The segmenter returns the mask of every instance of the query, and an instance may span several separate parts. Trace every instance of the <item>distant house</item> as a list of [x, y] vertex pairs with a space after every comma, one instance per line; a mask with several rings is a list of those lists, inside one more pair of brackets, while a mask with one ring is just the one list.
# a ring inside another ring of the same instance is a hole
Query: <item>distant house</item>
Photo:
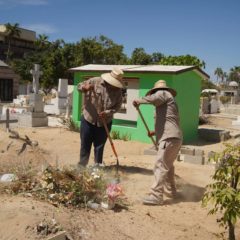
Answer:
[[215, 95], [214, 96], [218, 94], [219, 93], [217, 89], [206, 89], [202, 90], [202, 93], [206, 93], [211, 95]]
[[228, 86], [224, 86], [226, 87], [222, 89], [220, 93], [221, 96], [229, 97], [230, 99], [230, 103], [233, 104], [239, 104], [240, 100], [240, 93], [239, 84], [237, 82], [233, 81], [229, 82]]
[[[18, 37], [14, 37], [11, 42], [11, 51], [13, 55], [12, 57], [17, 58], [22, 58], [26, 53], [34, 50], [35, 48], [34, 43], [36, 40], [36, 32], [29, 30], [21, 28], [19, 28], [20, 32], [20, 36]], [[7, 34], [5, 25], [0, 25], [0, 59], [4, 61], [5, 59], [6, 61], [6, 54], [8, 47]]]
[[7, 64], [0, 60], [0, 102], [12, 102], [13, 98], [17, 98], [16, 97], [18, 93], [19, 79], [19, 75], [15, 74], [15, 73]]
[[[113, 130], [117, 131], [121, 134], [128, 134], [132, 140], [136, 140], [144, 142], [150, 142], [146, 132], [146, 130], [135, 108], [133, 107], [132, 102], [135, 98], [145, 96], [148, 90], [152, 88], [155, 82], [160, 79], [166, 80], [167, 85], [177, 90], [177, 95], [176, 100], [179, 107], [181, 122], [181, 126], [184, 136], [184, 141], [187, 142], [191, 141], [197, 138], [198, 134], [199, 111], [201, 87], [201, 79], [209, 79], [209, 76], [199, 68], [192, 66], [174, 66], [152, 65], [99, 65], [91, 64], [70, 69], [70, 70], [74, 72], [74, 86], [75, 84], [73, 95], [73, 112], [72, 117], [75, 123], [80, 124], [80, 120], [82, 105], [82, 94], [78, 92], [76, 87], [78, 83], [95, 76], [100, 76], [102, 73], [111, 71], [114, 66], [121, 68], [124, 72], [124, 81], [126, 89], [123, 90], [124, 102], [119, 112], [114, 115]], [[153, 116], [154, 108], [149, 105], [141, 105], [142, 112], [150, 129], [154, 129], [154, 120]]]

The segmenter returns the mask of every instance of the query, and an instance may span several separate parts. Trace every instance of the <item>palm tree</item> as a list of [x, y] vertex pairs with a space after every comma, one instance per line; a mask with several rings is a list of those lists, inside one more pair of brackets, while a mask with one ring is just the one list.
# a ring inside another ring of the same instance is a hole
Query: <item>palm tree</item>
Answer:
[[219, 67], [215, 69], [217, 70], [214, 71], [214, 75], [216, 75], [217, 79], [217, 83], [219, 79], [222, 79], [223, 73], [223, 72], [222, 68]]
[[6, 23], [8, 24], [5, 24], [7, 36], [8, 46], [6, 58], [6, 62], [9, 62], [10, 55], [11, 43], [14, 38], [15, 37], [19, 37], [21, 32], [20, 28], [19, 30], [19, 25], [20, 24], [16, 23], [12, 25], [10, 23]]
[[50, 44], [48, 39], [50, 38], [46, 35], [44, 34], [40, 34], [39, 33], [38, 38], [35, 42], [36, 46], [40, 49], [38, 50], [42, 50], [44, 49]]
[[229, 78], [230, 81], [235, 81], [239, 83], [240, 81], [240, 66], [236, 66], [230, 69]]
[[227, 85], [228, 79], [228, 74], [225, 72], [223, 72], [222, 77], [222, 82], [226, 83], [224, 84]]

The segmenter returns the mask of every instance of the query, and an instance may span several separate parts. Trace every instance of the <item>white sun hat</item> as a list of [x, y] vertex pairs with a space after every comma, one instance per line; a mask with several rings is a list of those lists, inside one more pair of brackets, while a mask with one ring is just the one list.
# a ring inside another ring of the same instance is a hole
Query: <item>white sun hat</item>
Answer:
[[153, 94], [154, 93], [158, 90], [168, 90], [173, 96], [174, 98], [177, 94], [176, 90], [172, 89], [173, 88], [168, 87], [165, 80], [158, 80], [154, 85], [154, 87], [150, 90], [147, 92], [146, 96], [149, 95]]
[[109, 84], [113, 86], [118, 88], [122, 88], [124, 87], [123, 84], [122, 80], [123, 78], [123, 74], [124, 74], [122, 70], [118, 68], [114, 67], [110, 73], [105, 73], [101, 75], [102, 79], [108, 83]]

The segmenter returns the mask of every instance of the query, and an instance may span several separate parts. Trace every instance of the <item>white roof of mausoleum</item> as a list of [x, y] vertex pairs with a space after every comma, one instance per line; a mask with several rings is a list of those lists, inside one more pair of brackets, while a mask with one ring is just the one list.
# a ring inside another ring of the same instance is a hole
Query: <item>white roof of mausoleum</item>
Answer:
[[156, 73], [171, 73], [175, 74], [187, 71], [193, 70], [195, 71], [203, 77], [205, 78], [209, 78], [209, 75], [196, 66], [185, 66], [165, 65], [112, 65], [92, 64], [87, 64], [89, 65], [85, 65], [69, 69], [70, 71], [77, 72], [98, 71], [107, 72], [105, 71], [110, 71], [115, 67], [117, 67], [121, 69], [125, 72], [138, 72], [145, 73], [149, 72]]

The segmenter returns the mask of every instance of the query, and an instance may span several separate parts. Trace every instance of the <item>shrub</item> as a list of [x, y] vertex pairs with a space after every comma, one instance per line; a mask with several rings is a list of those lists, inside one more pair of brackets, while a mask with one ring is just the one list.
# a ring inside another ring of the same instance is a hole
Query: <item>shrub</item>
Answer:
[[223, 104], [229, 103], [231, 101], [231, 97], [229, 96], [220, 96], [220, 100], [222, 103]]
[[116, 139], [126, 141], [131, 140], [131, 135], [128, 133], [124, 133], [121, 135], [119, 131], [111, 131], [111, 137], [112, 139]]
[[125, 134], [122, 134], [121, 138], [123, 141], [127, 141], [131, 140], [131, 135], [127, 133], [123, 133]]
[[62, 124], [66, 127], [67, 127], [68, 130], [76, 132], [79, 132], [79, 126], [74, 122], [72, 118], [68, 119], [64, 119], [66, 118], [62, 119]]
[[206, 207], [208, 203], [212, 203], [212, 208], [209, 212], [209, 214], [213, 214], [220, 213], [222, 217], [218, 221], [222, 227], [223, 226], [228, 227], [229, 239], [231, 240], [235, 240], [235, 225], [239, 217], [240, 219], [240, 145], [236, 145], [226, 144], [226, 149], [221, 153], [215, 154], [212, 161], [216, 162], [217, 166], [216, 170], [212, 178], [214, 182], [207, 186], [207, 191], [204, 195], [202, 203]]
[[118, 131], [111, 131], [111, 136], [113, 140], [116, 139], [120, 139], [120, 132]]
[[69, 168], [65, 168], [61, 170], [53, 167], [49, 165], [42, 173], [41, 175], [37, 174], [29, 174], [19, 175], [17, 180], [11, 183], [8, 187], [8, 191], [15, 194], [24, 193], [30, 193], [36, 198], [48, 201], [54, 205], [57, 206], [61, 204], [65, 206], [73, 206], [78, 207], [85, 206], [87, 202], [91, 200], [95, 202], [101, 202], [102, 199], [105, 193], [106, 186], [106, 182], [103, 177], [103, 172], [94, 172], [90, 169], [86, 169], [82, 171], [78, 171], [74, 169]]

